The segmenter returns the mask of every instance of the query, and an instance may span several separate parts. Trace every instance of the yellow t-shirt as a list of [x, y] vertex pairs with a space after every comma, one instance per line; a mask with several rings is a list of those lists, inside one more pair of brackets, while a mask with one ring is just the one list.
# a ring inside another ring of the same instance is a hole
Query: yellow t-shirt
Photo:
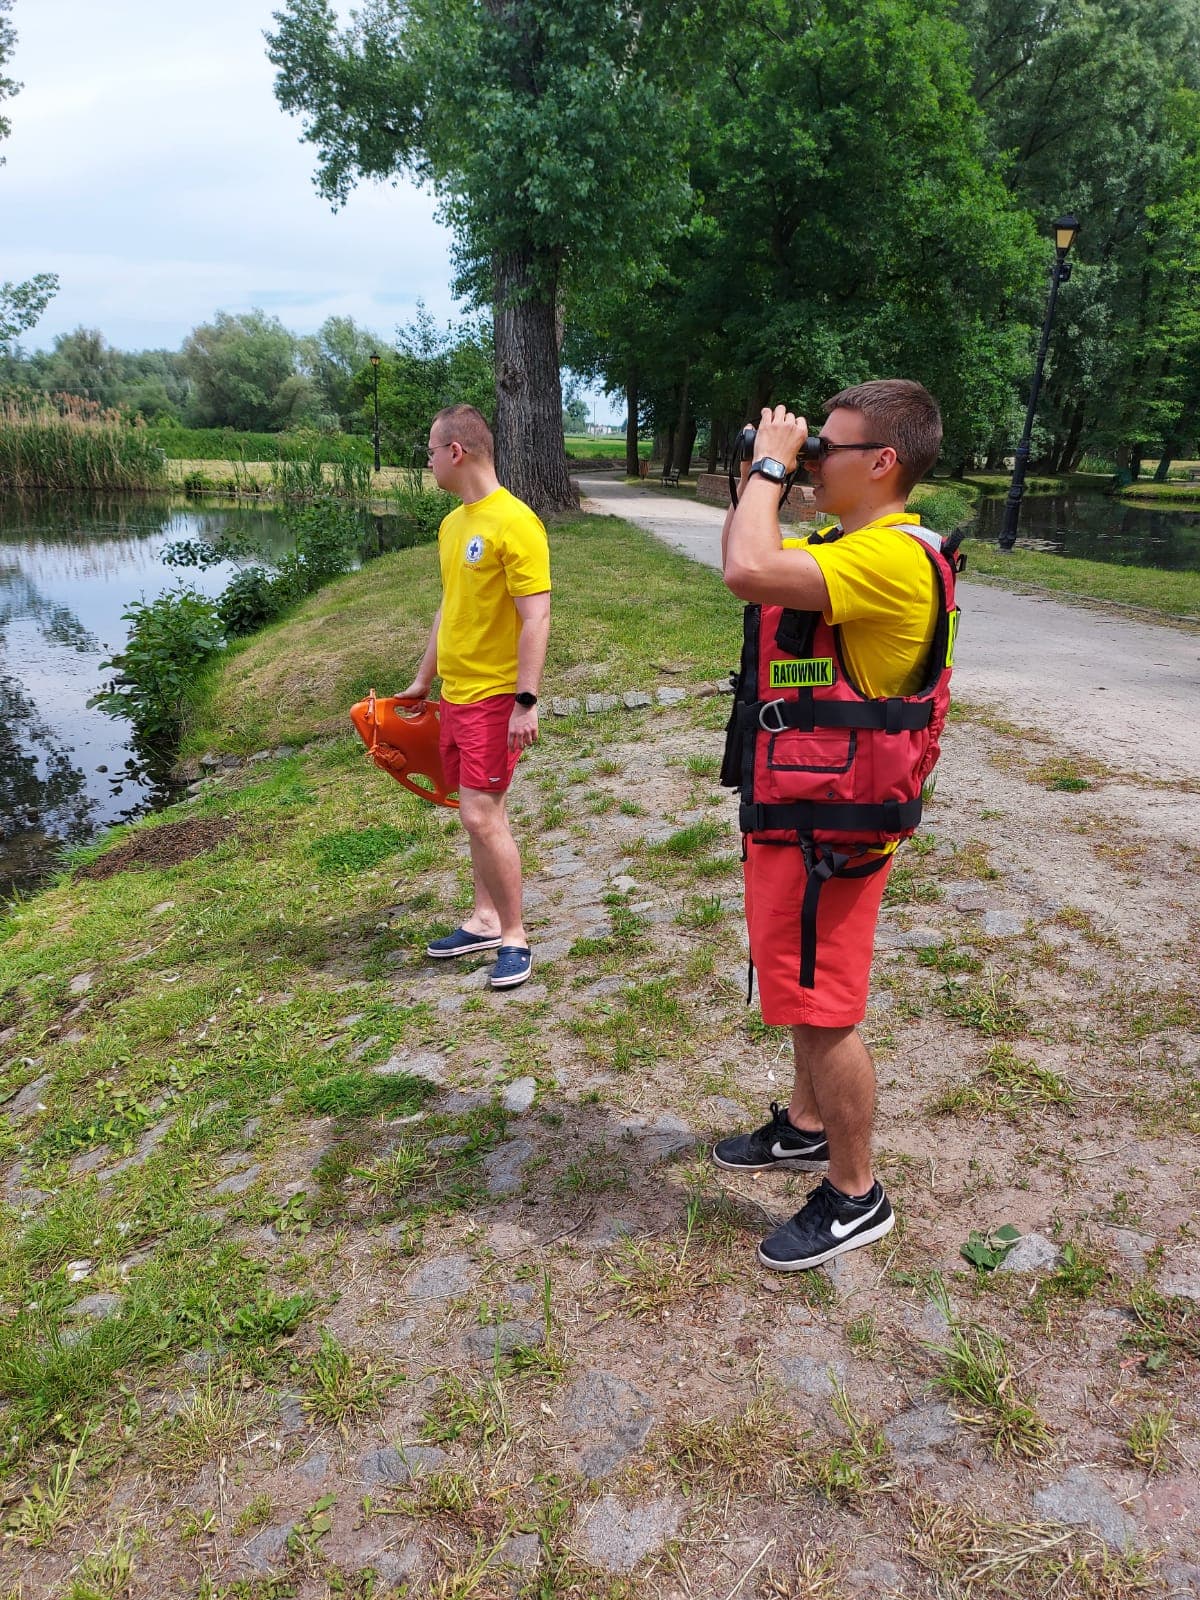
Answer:
[[531, 509], [501, 486], [480, 501], [459, 506], [445, 517], [437, 535], [444, 597], [437, 646], [437, 668], [444, 698], [456, 704], [470, 704], [515, 689], [521, 620], [512, 599], [550, 591], [548, 543], [544, 526]]
[[937, 622], [940, 603], [938, 583], [930, 561], [916, 539], [895, 527], [917, 525], [917, 517], [892, 513], [826, 545], [807, 545], [801, 540], [787, 539], [786, 546], [805, 549], [822, 570], [831, 601], [824, 615], [826, 623], [840, 626], [843, 655], [852, 681], [863, 694], [871, 698], [915, 693], [921, 686], [928, 653]]

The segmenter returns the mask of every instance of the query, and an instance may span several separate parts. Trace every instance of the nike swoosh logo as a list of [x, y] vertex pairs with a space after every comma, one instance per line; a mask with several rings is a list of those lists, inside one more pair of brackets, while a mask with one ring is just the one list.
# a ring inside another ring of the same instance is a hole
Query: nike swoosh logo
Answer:
[[771, 1155], [776, 1159], [788, 1159], [800, 1157], [811, 1154], [812, 1150], [820, 1147], [814, 1144], [806, 1149], [786, 1148], [777, 1142], [772, 1146]]
[[831, 1224], [831, 1231], [834, 1237], [840, 1240], [863, 1226], [880, 1208], [883, 1203], [882, 1195], [871, 1210], [860, 1217], [846, 1223], [834, 1219]]

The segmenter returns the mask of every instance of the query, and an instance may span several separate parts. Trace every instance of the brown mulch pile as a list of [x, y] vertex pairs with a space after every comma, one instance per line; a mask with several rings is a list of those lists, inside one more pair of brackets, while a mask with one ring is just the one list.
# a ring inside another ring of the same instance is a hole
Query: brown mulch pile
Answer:
[[103, 880], [125, 870], [145, 870], [170, 867], [211, 850], [237, 831], [236, 823], [229, 819], [216, 818], [204, 820], [198, 819], [166, 824], [139, 832], [93, 861], [77, 869], [77, 878]]

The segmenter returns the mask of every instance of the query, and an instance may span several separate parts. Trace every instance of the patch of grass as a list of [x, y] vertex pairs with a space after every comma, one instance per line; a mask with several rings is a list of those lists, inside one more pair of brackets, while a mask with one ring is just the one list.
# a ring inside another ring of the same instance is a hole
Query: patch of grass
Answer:
[[1161, 1372], [1181, 1358], [1200, 1362], [1200, 1310], [1195, 1302], [1184, 1297], [1163, 1295], [1148, 1279], [1140, 1279], [1131, 1287], [1130, 1310], [1136, 1322], [1136, 1330], [1128, 1336], [1127, 1342], [1145, 1354], [1145, 1365], [1148, 1372]]
[[937, 903], [942, 897], [941, 888], [934, 880], [924, 875], [919, 866], [908, 866], [897, 863], [891, 870], [884, 892], [883, 902], [884, 906]]
[[698, 1025], [692, 1009], [680, 993], [678, 984], [670, 979], [657, 979], [627, 988], [608, 1003], [591, 1007], [587, 1013], [571, 1023], [572, 1030], [580, 1036], [587, 1054], [619, 1073], [645, 1067], [656, 1061], [676, 1059], [687, 1047]]
[[1062, 906], [1055, 911], [1051, 919], [1057, 925], [1079, 933], [1087, 943], [1097, 947], [1115, 949], [1120, 948], [1120, 941], [1113, 933], [1099, 928], [1095, 915], [1083, 909], [1071, 906]]
[[1006, 1115], [1013, 1122], [1023, 1121], [1031, 1111], [1050, 1108], [1072, 1108], [1075, 1103], [1074, 1092], [1066, 1081], [1049, 1069], [1038, 1067], [1034, 1061], [1019, 1056], [1009, 1044], [994, 1045], [988, 1052], [982, 1072], [971, 1084], [954, 1084], [930, 1100], [929, 1109], [933, 1115], [990, 1113]]
[[356, 873], [372, 868], [404, 848], [413, 841], [405, 830], [392, 826], [380, 825], [375, 827], [343, 829], [319, 836], [312, 841], [311, 850], [320, 871], [324, 873]]
[[933, 996], [945, 1015], [986, 1036], [1020, 1033], [1028, 1023], [1027, 1011], [1013, 997], [1013, 981], [1009, 973], [992, 974], [985, 980], [958, 985], [948, 982]]
[[75, 1482], [80, 1460], [88, 1436], [86, 1431], [65, 1459], [51, 1466], [45, 1485], [34, 1485], [0, 1523], [5, 1539], [12, 1539], [27, 1548], [37, 1548], [52, 1544], [59, 1531], [73, 1516], [80, 1497]]
[[[658, 1241], [626, 1239], [604, 1263], [604, 1276], [616, 1290], [621, 1313], [639, 1320], [649, 1319], [668, 1320], [673, 1308], [690, 1301], [699, 1293], [712, 1290], [728, 1280], [729, 1273], [704, 1253], [691, 1252], [692, 1239], [700, 1216], [700, 1204], [694, 1198], [687, 1206], [684, 1238], [677, 1248]], [[612, 1309], [602, 1314], [600, 1321], [614, 1314]]]
[[703, 929], [715, 926], [725, 919], [726, 913], [720, 896], [715, 894], [706, 896], [690, 896], [674, 919], [679, 925], [699, 931]]
[[1159, 1556], [1131, 1550], [1118, 1554], [1111, 1551], [1101, 1536], [1090, 1529], [1049, 1522], [999, 1521], [963, 1502], [948, 1503], [922, 1495], [911, 1502], [909, 1546], [916, 1561], [940, 1580], [938, 1592], [962, 1596], [964, 1600], [984, 1600], [1003, 1595], [1031, 1600], [1050, 1595], [1056, 1600], [1134, 1600], [1135, 1596], [1161, 1592], [1156, 1568]]
[[1170, 616], [1200, 617], [1200, 572], [1163, 570], [1076, 559], [1020, 549], [1007, 553], [1000, 552], [992, 541], [972, 538], [964, 542], [971, 577], [999, 578], [1006, 585], [1025, 586], [1054, 592], [1058, 597], [1108, 601], [1148, 609]]
[[977, 973], [983, 968], [982, 958], [973, 951], [956, 945], [951, 938], [938, 945], [918, 948], [916, 953], [919, 965], [933, 969], [945, 976], [960, 973]]
[[1002, 1339], [978, 1325], [964, 1326], [951, 1316], [944, 1296], [941, 1303], [948, 1325], [948, 1344], [928, 1346], [945, 1361], [935, 1384], [956, 1403], [956, 1419], [981, 1431], [997, 1460], [1010, 1457], [1035, 1461], [1045, 1456], [1052, 1445], [1049, 1430], [1033, 1403], [1023, 1397]]
[[1173, 1406], [1158, 1404], [1147, 1409], [1132, 1422], [1126, 1440], [1126, 1447], [1130, 1458], [1151, 1476], [1166, 1471], [1175, 1452], [1171, 1437], [1176, 1430], [1176, 1412]]
[[308, 1386], [301, 1389], [300, 1400], [306, 1413], [347, 1433], [351, 1424], [378, 1415], [382, 1408], [384, 1395], [393, 1381], [366, 1357], [346, 1350], [327, 1329], [322, 1329], [318, 1348], [307, 1363], [307, 1372], [302, 1371], [300, 1381]]
[[509, 1439], [511, 1427], [507, 1395], [501, 1379], [469, 1380], [449, 1372], [435, 1390], [421, 1426], [421, 1438], [438, 1444], [462, 1441], [476, 1449], [494, 1451]]
[[726, 824], [710, 819], [702, 819], [677, 830], [662, 841], [645, 846], [646, 852], [652, 856], [681, 859], [706, 855], [716, 843], [729, 841], [729, 832]]
[[195, 1391], [164, 1424], [146, 1450], [154, 1471], [180, 1476], [193, 1474], [208, 1462], [247, 1446], [251, 1430], [259, 1426], [266, 1414], [261, 1398], [246, 1392], [236, 1378], [223, 1380], [209, 1372]]

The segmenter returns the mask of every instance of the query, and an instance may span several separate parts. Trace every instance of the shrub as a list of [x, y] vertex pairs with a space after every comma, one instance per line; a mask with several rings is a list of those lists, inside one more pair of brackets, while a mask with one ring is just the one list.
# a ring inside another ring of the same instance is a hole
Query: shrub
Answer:
[[227, 636], [231, 638], [242, 637], [255, 631], [280, 616], [289, 602], [289, 597], [280, 584], [277, 576], [261, 566], [251, 566], [236, 574], [227, 585], [217, 601], [217, 613]]
[[131, 625], [125, 649], [101, 665], [104, 670], [113, 669], [116, 677], [89, 702], [112, 714], [130, 719], [141, 741], [151, 748], [175, 745], [185, 716], [190, 694], [201, 668], [225, 646], [225, 636], [213, 601], [188, 588], [179, 588], [149, 602], [135, 601], [122, 615]]

